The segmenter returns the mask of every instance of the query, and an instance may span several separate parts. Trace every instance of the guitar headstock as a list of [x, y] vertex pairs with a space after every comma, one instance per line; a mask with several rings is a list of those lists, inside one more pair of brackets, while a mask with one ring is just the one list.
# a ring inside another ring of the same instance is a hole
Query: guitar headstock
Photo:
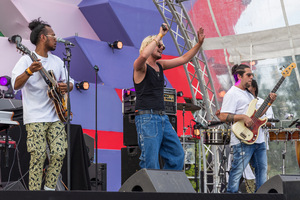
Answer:
[[290, 76], [291, 72], [296, 66], [296, 64], [294, 63], [292, 63], [281, 72], [282, 76], [286, 78], [288, 76]]

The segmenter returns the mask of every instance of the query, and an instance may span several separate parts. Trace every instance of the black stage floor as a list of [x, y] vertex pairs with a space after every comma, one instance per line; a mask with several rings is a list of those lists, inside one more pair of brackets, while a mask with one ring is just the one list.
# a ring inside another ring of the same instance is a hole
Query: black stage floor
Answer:
[[203, 200], [266, 200], [293, 200], [300, 199], [298, 195], [293, 197], [292, 195], [287, 198], [284, 194], [220, 194], [186, 193], [156, 193], [134, 192], [107, 192], [85, 191], [60, 191], [56, 192], [44, 191], [0, 191], [0, 199], [19, 200], [86, 200], [90, 199], [113, 200]]

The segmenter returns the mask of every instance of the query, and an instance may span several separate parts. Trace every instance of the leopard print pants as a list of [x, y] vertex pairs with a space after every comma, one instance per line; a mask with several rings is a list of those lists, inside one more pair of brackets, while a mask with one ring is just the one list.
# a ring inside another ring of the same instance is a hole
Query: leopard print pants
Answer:
[[41, 190], [44, 163], [47, 155], [46, 156], [47, 143], [50, 151], [50, 159], [46, 174], [45, 183], [46, 187], [54, 189], [56, 186], [57, 180], [60, 173], [64, 158], [66, 153], [67, 145], [67, 137], [63, 123], [59, 121], [55, 122], [41, 122], [26, 124], [27, 136], [27, 150], [30, 154], [29, 175], [29, 190]]

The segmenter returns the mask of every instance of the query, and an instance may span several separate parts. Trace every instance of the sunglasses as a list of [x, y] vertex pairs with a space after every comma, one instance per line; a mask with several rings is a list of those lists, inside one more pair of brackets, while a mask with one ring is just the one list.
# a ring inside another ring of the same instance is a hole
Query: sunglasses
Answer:
[[254, 74], [252, 73], [247, 73], [245, 74], [249, 77], [253, 76], [254, 78]]
[[162, 47], [162, 50], [165, 50], [165, 46], [163, 44], [159, 44], [157, 45], [159, 49], [160, 48]]

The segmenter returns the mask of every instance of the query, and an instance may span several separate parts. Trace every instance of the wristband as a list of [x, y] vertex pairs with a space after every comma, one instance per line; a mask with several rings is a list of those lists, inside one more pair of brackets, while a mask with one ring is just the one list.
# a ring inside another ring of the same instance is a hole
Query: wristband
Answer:
[[162, 40], [163, 36], [160, 32], [158, 35]]
[[26, 74], [30, 76], [34, 75], [33, 74], [29, 68], [29, 66], [25, 71]]

